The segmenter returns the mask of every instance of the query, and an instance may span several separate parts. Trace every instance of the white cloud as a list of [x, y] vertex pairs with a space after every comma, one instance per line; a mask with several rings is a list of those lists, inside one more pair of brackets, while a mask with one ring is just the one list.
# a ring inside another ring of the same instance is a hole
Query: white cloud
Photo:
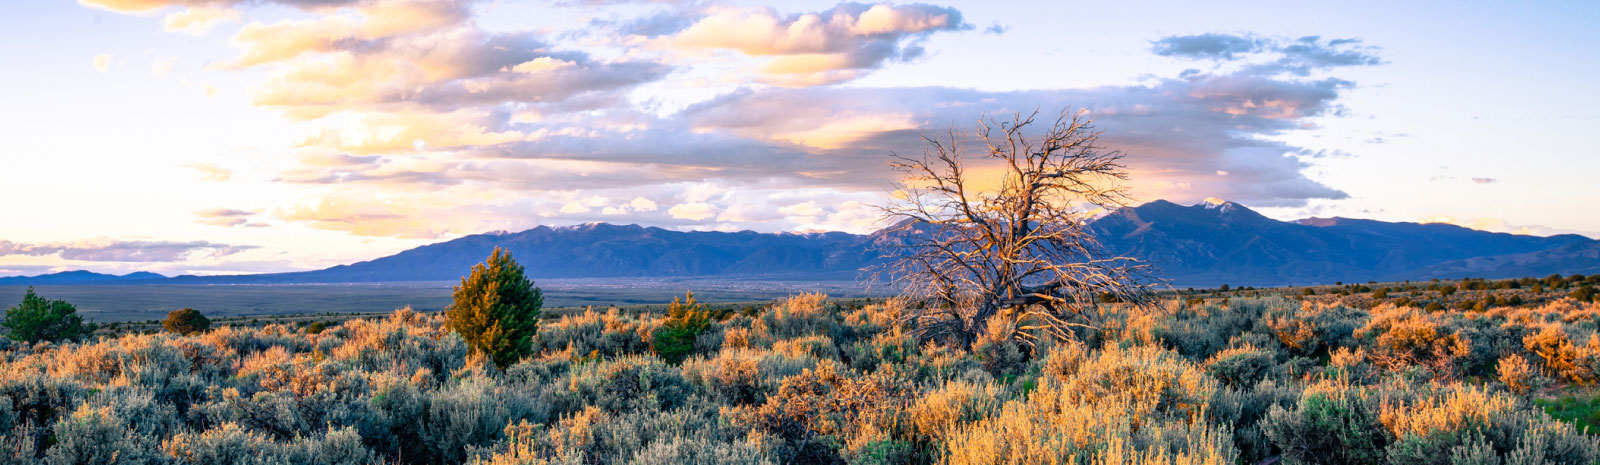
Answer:
[[569, 202], [563, 205], [560, 210], [561, 213], [572, 214], [586, 213], [590, 211], [589, 207], [580, 202], [575, 201]]
[[98, 72], [105, 73], [109, 71], [112, 60], [112, 56], [108, 54], [100, 54], [93, 57], [92, 62], [93, 66]]
[[197, 7], [188, 7], [181, 11], [169, 14], [163, 19], [163, 27], [170, 32], [180, 32], [198, 36], [207, 34], [217, 26], [225, 22], [236, 21], [240, 18], [239, 12], [229, 8]]
[[642, 197], [637, 197], [631, 201], [628, 206], [634, 211], [643, 212], [649, 212], [656, 211], [658, 207], [657, 203], [649, 199]]
[[164, 76], [170, 73], [177, 58], [176, 56], [165, 60], [159, 59], [154, 60], [151, 65], [151, 74], [158, 76]]
[[676, 205], [668, 210], [668, 214], [674, 218], [683, 219], [694, 221], [701, 221], [716, 216], [718, 209], [717, 207], [708, 203], [700, 202], [693, 202]]

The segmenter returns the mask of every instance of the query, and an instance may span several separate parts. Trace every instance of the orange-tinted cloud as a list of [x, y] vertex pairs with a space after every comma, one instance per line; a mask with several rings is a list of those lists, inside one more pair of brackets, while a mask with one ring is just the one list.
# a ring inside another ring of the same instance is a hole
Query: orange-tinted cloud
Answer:
[[764, 82], [796, 86], [828, 84], [853, 79], [861, 74], [860, 70], [876, 68], [890, 61], [915, 58], [923, 52], [916, 42], [934, 32], [970, 29], [956, 9], [923, 4], [896, 5], [885, 3], [875, 5], [841, 4], [828, 11], [785, 16], [770, 8], [715, 8], [682, 31], [658, 41], [665, 47], [679, 49], [723, 49], [736, 51], [748, 56], [769, 58], [762, 70]]
[[222, 23], [237, 20], [241, 17], [238, 11], [227, 8], [201, 7], [191, 7], [178, 12], [168, 14], [163, 20], [163, 27], [170, 32], [181, 32], [196, 35], [205, 35]]

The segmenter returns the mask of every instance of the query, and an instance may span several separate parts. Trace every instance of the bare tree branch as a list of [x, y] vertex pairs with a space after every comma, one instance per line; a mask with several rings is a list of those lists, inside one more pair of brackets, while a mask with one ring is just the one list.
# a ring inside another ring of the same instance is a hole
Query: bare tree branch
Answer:
[[1013, 319], [1014, 337], [1028, 344], [1041, 333], [1060, 338], [1070, 337], [1072, 328], [1093, 327], [1102, 300], [1142, 305], [1151, 304], [1149, 268], [1134, 258], [1108, 255], [1087, 228], [1095, 213], [1120, 208], [1130, 200], [1122, 183], [1128, 179], [1122, 152], [1101, 147], [1091, 119], [1068, 108], [1040, 135], [1031, 136], [1038, 113], [1014, 115], [1009, 121], [979, 120], [975, 134], [982, 144], [975, 161], [981, 172], [991, 164], [1001, 172], [993, 179], [973, 176], [966, 163], [970, 155], [965, 137], [953, 128], [939, 138], [924, 136], [926, 146], [921, 158], [892, 154], [891, 166], [902, 173], [895, 201], [880, 208], [894, 224], [882, 245], [896, 259], [874, 271], [875, 279], [893, 281], [914, 303], [901, 318], [924, 338], [971, 344], [996, 316]]

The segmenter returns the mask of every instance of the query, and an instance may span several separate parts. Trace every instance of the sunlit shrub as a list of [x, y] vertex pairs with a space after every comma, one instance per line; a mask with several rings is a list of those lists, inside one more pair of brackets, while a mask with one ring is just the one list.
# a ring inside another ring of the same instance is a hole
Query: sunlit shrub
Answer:
[[1410, 402], [1394, 402], [1384, 406], [1379, 419], [1396, 440], [1386, 451], [1390, 463], [1450, 465], [1452, 450], [1486, 444], [1496, 451], [1509, 451], [1504, 458], [1514, 460], [1523, 457], [1543, 459], [1535, 463], [1593, 463], [1600, 458], [1600, 440], [1580, 433], [1570, 425], [1552, 420], [1536, 410], [1530, 409], [1514, 397], [1477, 388], [1455, 385]]
[[428, 448], [436, 463], [459, 463], [464, 461], [466, 446], [487, 444], [499, 439], [507, 423], [525, 420], [542, 423], [547, 421], [550, 407], [546, 399], [542, 399], [483, 378], [469, 378], [447, 385], [427, 396], [427, 406], [415, 420], [419, 425], [420, 439]]
[[1213, 356], [1204, 363], [1206, 372], [1230, 387], [1239, 387], [1253, 385], [1258, 381], [1267, 377], [1276, 365], [1275, 354], [1269, 350], [1247, 345], [1222, 351]]
[[818, 359], [805, 355], [798, 356], [775, 351], [744, 349], [727, 349], [710, 359], [693, 359], [683, 364], [683, 373], [686, 378], [721, 403], [732, 405], [760, 404], [766, 401], [766, 397], [776, 392], [782, 380], [817, 366]]
[[1209, 400], [1219, 385], [1179, 354], [1154, 347], [1109, 348], [1075, 363], [1057, 363], [1064, 378], [1053, 375], [1041, 378], [1039, 387], [1024, 399], [1007, 402], [997, 416], [966, 425], [942, 443], [943, 462], [952, 464], [1095, 463], [1174, 463], [1213, 464], [1236, 463], [1239, 457], [1228, 426], [1209, 426], [1204, 419]]
[[756, 338], [765, 346], [779, 340], [818, 335], [836, 337], [841, 329], [835, 315], [828, 312], [825, 294], [801, 294], [793, 296], [774, 305], [756, 318], [752, 326]]
[[1360, 389], [1335, 382], [1323, 382], [1308, 387], [1293, 408], [1273, 406], [1261, 423], [1261, 430], [1281, 452], [1286, 464], [1353, 464], [1384, 464], [1385, 450], [1392, 438], [1379, 421], [1375, 401], [1365, 397]]
[[597, 406], [609, 412], [618, 412], [643, 409], [652, 410], [677, 408], [686, 400], [694, 388], [684, 377], [681, 371], [651, 356], [632, 356], [573, 367], [568, 388], [585, 405]]
[[71, 414], [60, 419], [52, 429], [55, 442], [47, 451], [44, 462], [50, 464], [83, 464], [106, 463], [131, 464], [156, 464], [165, 463], [160, 440], [178, 428], [179, 421], [171, 412], [157, 404], [148, 393], [118, 391], [98, 394]]
[[912, 387], [904, 378], [891, 370], [881, 370], [866, 376], [849, 376], [833, 363], [822, 363], [818, 367], [784, 379], [778, 392], [761, 405], [743, 408], [736, 412], [735, 423], [774, 437], [776, 458], [781, 461], [795, 463], [840, 463], [847, 454], [856, 453], [870, 444], [890, 438], [897, 433], [896, 429], [908, 423], [904, 416], [913, 394]]
[[1368, 356], [1381, 365], [1392, 370], [1398, 370], [1413, 365], [1427, 368], [1437, 376], [1448, 378], [1456, 375], [1464, 358], [1471, 354], [1470, 340], [1462, 334], [1448, 331], [1441, 323], [1439, 315], [1431, 315], [1415, 309], [1390, 307], [1380, 307], [1366, 326], [1356, 331], [1356, 336], [1370, 342], [1372, 349]]
[[333, 429], [314, 437], [303, 437], [287, 442], [276, 442], [267, 437], [231, 423], [200, 433], [180, 433], [164, 445], [165, 452], [178, 464], [227, 464], [268, 465], [310, 463], [337, 465], [362, 465], [373, 462], [372, 452], [362, 447], [354, 431], [347, 429]]
[[1539, 383], [1538, 374], [1528, 362], [1522, 356], [1514, 354], [1501, 358], [1497, 366], [1498, 380], [1509, 390], [1514, 393], [1523, 394], [1536, 387]]

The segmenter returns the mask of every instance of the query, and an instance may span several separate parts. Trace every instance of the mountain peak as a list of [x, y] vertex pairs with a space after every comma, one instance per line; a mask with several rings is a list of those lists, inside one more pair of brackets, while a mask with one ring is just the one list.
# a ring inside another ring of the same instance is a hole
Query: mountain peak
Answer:
[[1239, 206], [1237, 204], [1217, 197], [1208, 197], [1193, 206], [1202, 207], [1209, 209], [1214, 209], [1224, 213], [1225, 213], [1230, 211]]

